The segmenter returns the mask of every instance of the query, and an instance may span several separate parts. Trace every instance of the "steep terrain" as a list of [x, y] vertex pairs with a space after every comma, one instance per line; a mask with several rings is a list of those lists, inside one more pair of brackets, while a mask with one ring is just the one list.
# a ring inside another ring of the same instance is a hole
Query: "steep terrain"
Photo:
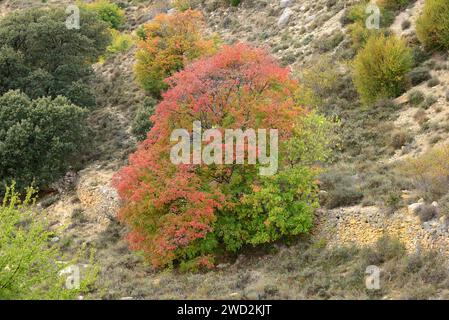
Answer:
[[[277, 245], [247, 250], [237, 257], [230, 257], [217, 266], [216, 270], [203, 274], [182, 274], [171, 270], [160, 272], [151, 269], [138, 254], [131, 252], [122, 236], [127, 232], [115, 219], [120, 204], [117, 193], [111, 185], [112, 175], [126, 163], [128, 155], [135, 149], [136, 141], [131, 132], [131, 123], [138, 106], [142, 104], [145, 94], [135, 82], [133, 71], [135, 47], [128, 52], [117, 54], [94, 66], [96, 78], [92, 84], [97, 96], [97, 107], [90, 116], [93, 146], [84, 161], [85, 167], [68, 173], [40, 203], [54, 230], [65, 229], [56, 240], [65, 251], [74, 252], [85, 243], [96, 249], [96, 260], [101, 269], [98, 286], [92, 293], [93, 298], [133, 299], [152, 298], [228, 298], [232, 299], [285, 298], [305, 299], [310, 298], [449, 298], [449, 277], [439, 259], [449, 257], [449, 223], [447, 216], [435, 218], [423, 223], [409, 206], [419, 201], [409, 190], [400, 190], [405, 205], [391, 209], [385, 206], [376, 190], [389, 187], [390, 182], [379, 178], [362, 203], [328, 209], [323, 206], [316, 214], [316, 227], [311, 237], [297, 240], [289, 246]], [[353, 56], [345, 27], [341, 22], [346, 7], [357, 1], [315, 0], [244, 0], [239, 7], [222, 7], [212, 0], [204, 0], [198, 7], [205, 15], [209, 32], [218, 33], [225, 42], [246, 41], [266, 48], [301, 77], [303, 69], [311, 68], [320, 56], [328, 54], [341, 78], [335, 104], [323, 105], [324, 112], [342, 118], [344, 140], [368, 138], [357, 142], [357, 148], [341, 151], [328, 170], [338, 173], [340, 166], [351, 168], [348, 181], [363, 185], [369, 177], [391, 174], [390, 168], [401, 160], [424, 153], [432, 146], [449, 143], [449, 75], [447, 57], [436, 55], [427, 60], [432, 78], [439, 78], [439, 84], [430, 87], [425, 81], [395, 100], [397, 106], [387, 115], [356, 112], [349, 66], [345, 60]], [[115, 1], [126, 4], [127, 31], [132, 32], [140, 25], [150, 20], [159, 12], [165, 12], [172, 7], [167, 1]], [[416, 18], [425, 1], [419, 0], [398, 15], [390, 30], [399, 35], [413, 37]], [[371, 263], [381, 267], [385, 281], [382, 290], [374, 292], [367, 290], [364, 283], [365, 267]], [[46, 2], [5, 0], [0, 2], [0, 16], [33, 5], [65, 4], [71, 2], [52, 0]], [[414, 138], [398, 148], [374, 145], [381, 138], [389, 141], [399, 129]], [[410, 93], [419, 89], [426, 97], [433, 97], [429, 107], [414, 106], [409, 102]], [[385, 234], [403, 241], [408, 253], [395, 246], [381, 246]], [[404, 31], [402, 25], [406, 19], [412, 25]], [[441, 257], [428, 253], [429, 249], [439, 252]], [[422, 117], [427, 119], [423, 130]], [[414, 266], [419, 271], [409, 273]], [[332, 192], [323, 188], [323, 194]]]

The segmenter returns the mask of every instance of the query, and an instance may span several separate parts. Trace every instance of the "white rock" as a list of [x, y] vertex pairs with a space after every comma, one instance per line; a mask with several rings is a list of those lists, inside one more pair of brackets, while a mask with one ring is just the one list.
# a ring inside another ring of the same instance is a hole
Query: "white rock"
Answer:
[[291, 0], [281, 0], [280, 3], [280, 7], [282, 8], [286, 8], [291, 6], [293, 1]]
[[434, 203], [433, 201], [431, 205], [436, 208], [438, 208], [438, 204], [435, 200]]
[[290, 8], [286, 8], [280, 17], [277, 24], [278, 24], [278, 27], [284, 27], [288, 22], [292, 13], [292, 10]]
[[411, 213], [415, 213], [416, 214], [419, 210], [424, 204], [425, 203], [417, 202], [419, 203], [414, 203], [409, 205], [408, 208]]
[[305, 23], [308, 23], [314, 20], [316, 17], [315, 15], [309, 15], [311, 16], [307, 16], [305, 19]]
[[167, 11], [167, 15], [172, 15], [176, 13], [177, 13], [177, 12], [176, 8], [172, 8]]

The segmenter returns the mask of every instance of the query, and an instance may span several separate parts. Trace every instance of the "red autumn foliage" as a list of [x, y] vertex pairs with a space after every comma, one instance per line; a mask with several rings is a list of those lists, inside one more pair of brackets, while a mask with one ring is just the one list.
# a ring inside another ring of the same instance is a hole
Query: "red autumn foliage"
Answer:
[[218, 212], [229, 212], [240, 200], [243, 194], [229, 190], [229, 180], [239, 172], [242, 186], [248, 186], [249, 193], [258, 188], [255, 170], [249, 166], [229, 165], [206, 166], [202, 165], [175, 165], [170, 162], [170, 136], [173, 129], [184, 128], [191, 131], [193, 121], [202, 120], [203, 130], [214, 127], [230, 129], [245, 128], [278, 128], [280, 142], [287, 140], [291, 134], [295, 119], [306, 111], [295, 103], [296, 82], [290, 78], [288, 69], [280, 67], [264, 50], [253, 48], [245, 44], [237, 44], [232, 46], [225, 46], [215, 55], [195, 62], [166, 80], [169, 87], [151, 120], [155, 124], [144, 141], [139, 145], [137, 151], [129, 157], [129, 165], [121, 170], [114, 178], [114, 183], [124, 204], [119, 216], [120, 220], [130, 226], [132, 230], [128, 237], [133, 248], [144, 251], [155, 266], [162, 266], [178, 261], [197, 259], [202, 266], [211, 266], [209, 255], [220, 241], [214, 229]]

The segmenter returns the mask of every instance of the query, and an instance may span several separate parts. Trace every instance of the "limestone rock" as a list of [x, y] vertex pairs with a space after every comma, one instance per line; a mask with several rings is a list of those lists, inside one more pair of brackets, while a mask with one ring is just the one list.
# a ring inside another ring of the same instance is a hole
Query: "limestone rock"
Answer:
[[421, 208], [424, 204], [423, 202], [417, 202], [419, 203], [414, 203], [409, 205], [408, 208], [410, 213], [417, 214]]
[[281, 28], [285, 26], [286, 26], [289, 21], [290, 17], [292, 14], [292, 10], [290, 8], [286, 8], [280, 17], [277, 24]]

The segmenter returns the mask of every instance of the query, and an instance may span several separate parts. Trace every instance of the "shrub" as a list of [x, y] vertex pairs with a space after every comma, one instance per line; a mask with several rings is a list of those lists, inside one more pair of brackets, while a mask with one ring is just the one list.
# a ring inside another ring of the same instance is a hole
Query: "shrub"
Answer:
[[431, 79], [427, 82], [427, 85], [429, 88], [434, 87], [440, 84], [440, 80], [437, 78], [435, 77]]
[[445, 51], [449, 50], [449, 2], [445, 0], [426, 0], [422, 13], [417, 20], [416, 25], [416, 32], [419, 39], [426, 49], [432, 51]]
[[409, 77], [412, 85], [415, 86], [416, 86], [427, 80], [431, 79], [431, 75], [429, 69], [425, 67], [418, 67], [414, 69], [409, 73]]
[[328, 34], [325, 35], [321, 38], [317, 40], [315, 45], [321, 53], [327, 52], [332, 50], [338, 46], [344, 39], [344, 33], [339, 30], [330, 35]]
[[37, 220], [34, 205], [34, 190], [28, 189], [26, 196], [21, 203], [19, 194], [15, 193], [14, 186], [7, 189], [3, 201], [0, 205], [0, 246], [1, 250], [0, 261], [0, 299], [14, 299], [74, 299], [82, 293], [87, 292], [89, 286], [94, 283], [97, 272], [95, 267], [89, 268], [85, 273], [78, 288], [64, 288], [65, 279], [59, 275], [63, 270], [77, 261], [61, 262], [61, 254], [55, 245], [50, 242], [52, 232], [48, 231], [47, 226]]
[[117, 54], [118, 53], [124, 53], [130, 50], [133, 45], [134, 41], [132, 36], [128, 34], [122, 33], [116, 30], [111, 30], [112, 40], [111, 44], [107, 47], [106, 52], [106, 57]]
[[432, 149], [420, 157], [407, 160], [402, 166], [402, 171], [412, 179], [414, 186], [420, 193], [420, 195], [432, 200], [436, 200], [447, 192], [447, 186], [449, 182], [449, 146], [443, 146]]
[[359, 203], [363, 198], [363, 194], [358, 186], [354, 175], [346, 169], [331, 169], [319, 178], [321, 183], [320, 186], [326, 193], [323, 200], [323, 204], [330, 209], [343, 206], [350, 206]]
[[432, 205], [424, 204], [417, 208], [417, 215], [418, 215], [421, 222], [426, 222], [433, 219], [434, 218], [438, 215], [438, 211], [436, 207]]
[[[183, 267], [210, 266], [211, 260], [220, 249], [236, 251], [245, 245], [272, 242], [284, 236], [303, 234], [311, 228], [313, 212], [317, 205], [316, 167], [312, 165], [319, 161], [324, 161], [328, 155], [329, 124], [326, 119], [298, 105], [295, 98], [298, 85], [290, 76], [288, 69], [281, 68], [263, 50], [255, 49], [243, 44], [226, 46], [214, 56], [196, 61], [168, 79], [170, 86], [152, 119], [155, 123], [146, 140], [139, 145], [137, 152], [130, 157], [128, 166], [122, 169], [113, 179], [124, 204], [119, 216], [132, 230], [128, 237], [134, 249], [142, 249], [155, 266], [164, 266], [182, 262]], [[173, 128], [191, 128], [193, 121], [201, 120], [204, 129], [211, 128], [231, 129], [246, 128], [277, 128], [279, 132], [279, 172], [272, 176], [259, 176], [258, 171], [260, 165], [225, 164], [221, 165], [190, 164], [176, 165], [169, 160], [170, 150], [174, 143], [169, 140]]]
[[399, 149], [400, 148], [408, 143], [410, 143], [413, 139], [409, 132], [402, 130], [397, 130], [392, 133], [391, 137], [390, 146], [395, 150]]
[[374, 36], [378, 34], [378, 30], [374, 29], [368, 29], [364, 24], [360, 23], [353, 23], [348, 27], [348, 31], [351, 38], [352, 44], [352, 46], [354, 50], [358, 50], [363, 47], [371, 36]]
[[95, 13], [100, 19], [108, 24], [110, 28], [118, 29], [122, 26], [125, 21], [125, 17], [124, 12], [117, 4], [111, 3], [107, 0], [96, 0], [95, 2], [82, 4], [81, 7], [87, 10]]
[[408, 94], [408, 98], [411, 105], [416, 106], [420, 105], [423, 101], [424, 103], [425, 97], [421, 90], [413, 90]]
[[136, 138], [140, 141], [145, 140], [147, 133], [152, 129], [153, 123], [149, 118], [154, 115], [156, 100], [147, 97], [142, 105], [138, 108], [134, 119], [132, 125], [132, 132]]
[[174, 0], [173, 3], [173, 7], [180, 11], [185, 11], [189, 9], [192, 9], [192, 5], [191, 0]]
[[389, 27], [394, 20], [395, 15], [388, 8], [380, 7], [380, 16], [379, 27], [382, 29], [368, 29], [366, 26], [366, 22], [369, 17], [371, 13], [366, 11], [367, 7], [370, 3], [368, 0], [364, 0], [359, 3], [350, 7], [346, 12], [343, 24], [350, 24], [348, 27], [348, 31], [351, 38], [353, 44], [353, 48], [358, 50], [364, 46], [369, 38], [373, 36], [388, 32], [385, 28]]
[[438, 101], [438, 98], [436, 96], [432, 95], [428, 95], [425, 100], [422, 106], [424, 109], [428, 109], [430, 107]]
[[17, 91], [12, 91], [0, 96], [0, 176], [3, 183], [10, 184], [12, 180], [16, 180], [18, 187], [22, 189], [34, 182], [38, 186], [47, 186], [62, 175], [70, 166], [79, 162], [79, 154], [82, 149], [87, 137], [86, 117], [87, 111], [72, 104], [65, 97], [49, 98], [40, 98], [32, 101], [24, 94]]
[[377, 0], [376, 2], [381, 8], [394, 11], [401, 10], [408, 6], [413, 0]]
[[342, 75], [334, 61], [332, 61], [328, 56], [323, 56], [316, 59], [314, 59], [310, 64], [299, 71], [299, 76], [302, 88], [300, 95], [302, 99], [302, 103], [306, 105], [323, 105], [325, 100], [331, 96], [336, 92], [341, 91], [339, 90], [340, 80]]
[[157, 97], [168, 87], [164, 80], [167, 77], [183, 68], [186, 63], [205, 55], [210, 54], [215, 51], [216, 46], [214, 41], [202, 38], [201, 31], [204, 24], [202, 14], [196, 11], [188, 10], [171, 15], [163, 14], [158, 15], [154, 20], [145, 26], [145, 40], [140, 41], [140, 49], [137, 54], [137, 62], [135, 68], [137, 79], [145, 90]]
[[[413, 57], [415, 64], [416, 67], [418, 67], [432, 56], [430, 54], [424, 50], [421, 46], [416, 46], [416, 45], [412, 47]], [[429, 68], [426, 69], [430, 70]]]
[[[89, 64], [95, 62], [104, 51], [110, 40], [110, 35], [106, 25], [97, 19], [94, 14], [82, 10], [81, 15], [83, 27], [78, 30], [68, 30], [65, 24], [67, 17], [63, 9], [38, 9], [34, 8], [13, 12], [0, 21], [0, 95], [12, 89], [20, 89], [32, 98], [47, 96], [55, 97], [59, 95], [65, 96], [77, 105], [94, 104], [94, 99], [91, 89], [85, 84], [91, 75], [92, 70]], [[83, 48], [77, 51], [73, 48]]]
[[401, 26], [402, 30], [406, 30], [410, 28], [411, 27], [411, 23], [410, 20], [404, 20], [401, 24]]
[[410, 70], [413, 64], [412, 54], [410, 50], [406, 45], [404, 41], [394, 36], [388, 37], [382, 35], [370, 38], [365, 46], [357, 55], [354, 62], [354, 82], [363, 103], [368, 104], [383, 98], [390, 98], [395, 97], [404, 92], [409, 84], [409, 80], [407, 74]]
[[389, 260], [393, 260], [397, 261], [402, 258], [406, 255], [406, 249], [404, 245], [398, 240], [387, 235], [384, 235], [377, 240], [375, 244], [374, 250], [369, 250], [364, 253], [364, 257], [368, 263], [366, 264], [379, 265]]

